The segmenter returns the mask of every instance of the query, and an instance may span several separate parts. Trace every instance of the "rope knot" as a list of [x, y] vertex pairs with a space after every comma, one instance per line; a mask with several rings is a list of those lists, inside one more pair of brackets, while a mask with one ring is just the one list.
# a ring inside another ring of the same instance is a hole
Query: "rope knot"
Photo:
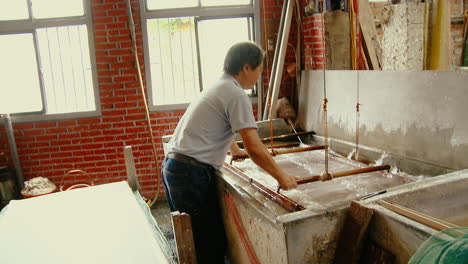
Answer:
[[323, 108], [325, 112], [327, 110], [327, 106], [328, 100], [327, 98], [324, 98], [323, 103]]

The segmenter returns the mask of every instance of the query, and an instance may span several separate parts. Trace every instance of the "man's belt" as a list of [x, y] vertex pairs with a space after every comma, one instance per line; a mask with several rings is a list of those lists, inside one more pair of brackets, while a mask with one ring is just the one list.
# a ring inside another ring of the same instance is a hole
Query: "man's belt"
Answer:
[[171, 152], [167, 154], [167, 156], [168, 158], [173, 159], [180, 162], [195, 166], [207, 169], [214, 170], [214, 167], [210, 165], [199, 161], [194, 158], [191, 157], [186, 155], [174, 152]]

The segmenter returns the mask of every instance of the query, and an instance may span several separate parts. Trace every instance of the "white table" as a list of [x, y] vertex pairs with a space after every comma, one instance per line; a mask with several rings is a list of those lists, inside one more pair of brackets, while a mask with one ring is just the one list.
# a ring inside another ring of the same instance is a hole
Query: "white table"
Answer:
[[170, 263], [166, 257], [161, 243], [148, 207], [144, 203], [138, 193], [133, 193], [126, 181], [118, 182], [51, 194], [28, 199], [11, 201], [9, 205], [0, 212], [0, 263], [5, 264], [57, 263], [80, 264], [123, 264]]

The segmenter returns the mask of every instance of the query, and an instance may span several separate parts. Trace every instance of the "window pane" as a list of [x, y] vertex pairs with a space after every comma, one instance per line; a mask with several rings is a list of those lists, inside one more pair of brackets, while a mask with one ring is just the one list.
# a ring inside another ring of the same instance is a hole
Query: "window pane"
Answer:
[[84, 16], [83, 0], [32, 0], [33, 17], [38, 18], [49, 18], [60, 17], [79, 16]]
[[95, 111], [95, 102], [88, 42], [88, 35], [86, 25], [78, 25], [76, 26], [71, 26], [44, 28], [37, 30], [43, 78], [47, 102], [47, 113], [59, 113], [89, 111]]
[[153, 99], [154, 105], [177, 104], [189, 103], [199, 92], [199, 83], [194, 21], [193, 17], [177, 18], [151, 19], [147, 21], [148, 41], [150, 60], [150, 66], [152, 82]]
[[251, 2], [251, 0], [201, 0], [201, 5], [204, 6], [223, 6], [242, 5], [249, 5]]
[[221, 19], [203, 20], [199, 22], [199, 32], [200, 54], [202, 69], [202, 75], [203, 87], [206, 88], [219, 78], [222, 73], [225, 55], [230, 47], [234, 44], [243, 41], [249, 41], [249, 27], [248, 18], [231, 18], [229, 19]]
[[8, 1], [0, 1], [0, 20], [15, 20], [26, 19], [29, 17], [28, 13], [27, 4], [27, 0], [16, 0], [10, 1], [12, 0]]
[[39, 80], [37, 66], [37, 62], [32, 33], [26, 34], [0, 35], [0, 79], [1, 83], [0, 88], [1, 92], [0, 101], [0, 113], [8, 113], [33, 112], [42, 110], [42, 104]]
[[165, 9], [184, 8], [190, 7], [194, 7], [198, 6], [198, 0], [147, 0], [147, 6], [149, 10]]

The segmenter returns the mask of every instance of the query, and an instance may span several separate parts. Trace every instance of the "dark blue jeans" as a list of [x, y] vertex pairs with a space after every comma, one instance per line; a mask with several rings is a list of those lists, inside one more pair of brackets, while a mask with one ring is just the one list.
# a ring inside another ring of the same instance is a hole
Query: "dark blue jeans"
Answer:
[[212, 168], [196, 166], [166, 157], [162, 167], [163, 182], [166, 193], [166, 197], [171, 210], [190, 214], [198, 264], [224, 263], [224, 258], [226, 247], [226, 240], [219, 203], [216, 195], [215, 180], [215, 170]]

